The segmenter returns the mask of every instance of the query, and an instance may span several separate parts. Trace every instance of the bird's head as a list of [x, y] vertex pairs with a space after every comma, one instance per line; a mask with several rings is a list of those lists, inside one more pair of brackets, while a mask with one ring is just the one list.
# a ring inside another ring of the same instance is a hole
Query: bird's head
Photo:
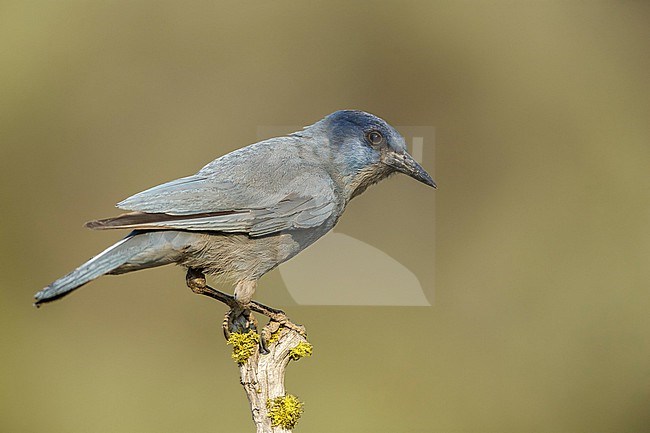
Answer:
[[329, 155], [334, 169], [341, 178], [349, 199], [363, 192], [369, 186], [397, 172], [403, 173], [427, 185], [436, 188], [436, 184], [431, 177], [412, 156], [407, 153], [405, 140], [395, 129], [382, 119], [366, 112], [353, 110], [342, 110], [331, 114], [315, 125], [327, 136], [327, 143]]

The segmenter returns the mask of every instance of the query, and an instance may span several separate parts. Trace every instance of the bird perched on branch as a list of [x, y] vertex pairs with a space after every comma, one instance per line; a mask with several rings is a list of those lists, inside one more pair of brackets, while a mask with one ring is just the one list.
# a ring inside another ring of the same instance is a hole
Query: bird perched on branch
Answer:
[[249, 145], [214, 160], [196, 174], [159, 185], [134, 195], [118, 203], [117, 207], [129, 212], [118, 216], [89, 222], [86, 226], [93, 229], [132, 229], [126, 237], [37, 293], [35, 297], [37, 305], [59, 299], [103, 274], [118, 274], [175, 263], [188, 268], [187, 283], [195, 292], [206, 294], [205, 274], [224, 276], [235, 282], [234, 297], [228, 302], [242, 311], [248, 308], [286, 322], [283, 312], [266, 307], [266, 311], [252, 300], [258, 280], [265, 274], [304, 249], [333, 228], [351, 199], [365, 191], [367, 187], [397, 172], [404, 173], [429, 186], [437, 187], [431, 177], [407, 152], [404, 138], [384, 120], [363, 111], [344, 110], [336, 112], [298, 132]]

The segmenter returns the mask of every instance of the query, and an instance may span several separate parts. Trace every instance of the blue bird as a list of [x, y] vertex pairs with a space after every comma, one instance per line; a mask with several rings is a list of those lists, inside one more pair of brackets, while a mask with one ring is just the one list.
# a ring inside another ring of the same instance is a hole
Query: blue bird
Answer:
[[365, 191], [369, 186], [397, 172], [404, 173], [429, 186], [437, 187], [431, 177], [407, 152], [404, 138], [383, 119], [362, 111], [344, 110], [333, 113], [312, 125], [286, 136], [268, 139], [231, 152], [209, 163], [196, 174], [159, 185], [134, 195], [118, 203], [117, 207], [128, 212], [118, 216], [89, 222], [86, 226], [92, 229], [132, 229], [126, 237], [37, 293], [36, 306], [62, 297], [104, 274], [118, 274], [175, 263], [188, 269], [186, 282], [193, 291], [223, 300], [219, 293], [205, 284], [205, 274], [225, 277], [235, 283], [234, 296], [226, 300], [241, 311], [252, 309], [284, 323], [290, 323], [282, 311], [267, 307], [252, 300], [259, 278], [304, 249], [332, 229], [340, 218], [351, 199]]

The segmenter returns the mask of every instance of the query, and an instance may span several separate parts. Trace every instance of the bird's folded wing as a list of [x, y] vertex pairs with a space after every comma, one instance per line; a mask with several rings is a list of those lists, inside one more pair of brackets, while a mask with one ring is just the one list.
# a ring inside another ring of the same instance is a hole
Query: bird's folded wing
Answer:
[[164, 213], [170, 215], [189, 215], [210, 212], [229, 211], [240, 208], [246, 208], [256, 204], [262, 207], [274, 204], [279, 198], [274, 194], [269, 194], [243, 185], [228, 179], [222, 179], [197, 174], [168, 182], [151, 188], [136, 194], [118, 203], [117, 207], [125, 210], [152, 213]]
[[295, 178], [283, 188], [268, 190], [264, 188], [249, 188], [230, 181], [220, 181], [198, 176], [183, 178], [155, 187], [133, 196], [119, 203], [117, 207], [133, 211], [116, 217], [89, 222], [85, 226], [95, 229], [170, 229], [196, 231], [212, 231], [228, 233], [246, 233], [252, 236], [262, 236], [286, 230], [319, 226], [332, 215], [336, 207], [331, 178], [327, 176], [316, 177], [312, 175], [307, 179]]

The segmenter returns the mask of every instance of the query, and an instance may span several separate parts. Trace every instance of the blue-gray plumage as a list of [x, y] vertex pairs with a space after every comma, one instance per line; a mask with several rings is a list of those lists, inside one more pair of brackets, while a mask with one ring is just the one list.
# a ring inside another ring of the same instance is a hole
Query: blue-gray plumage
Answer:
[[119, 274], [174, 263], [187, 267], [190, 271], [228, 277], [236, 283], [235, 297], [244, 307], [251, 301], [258, 279], [311, 244], [334, 227], [350, 200], [364, 191], [367, 187], [396, 172], [401, 172], [435, 188], [433, 180], [407, 152], [403, 137], [382, 119], [362, 111], [343, 110], [333, 113], [316, 123], [290, 135], [266, 140], [240, 149], [218, 158], [201, 169], [197, 174], [172, 181], [136, 194], [118, 203], [118, 207], [129, 212], [116, 217], [89, 222], [86, 227], [97, 229], [133, 229], [128, 236], [36, 294], [36, 304], [52, 301], [104, 274]]

